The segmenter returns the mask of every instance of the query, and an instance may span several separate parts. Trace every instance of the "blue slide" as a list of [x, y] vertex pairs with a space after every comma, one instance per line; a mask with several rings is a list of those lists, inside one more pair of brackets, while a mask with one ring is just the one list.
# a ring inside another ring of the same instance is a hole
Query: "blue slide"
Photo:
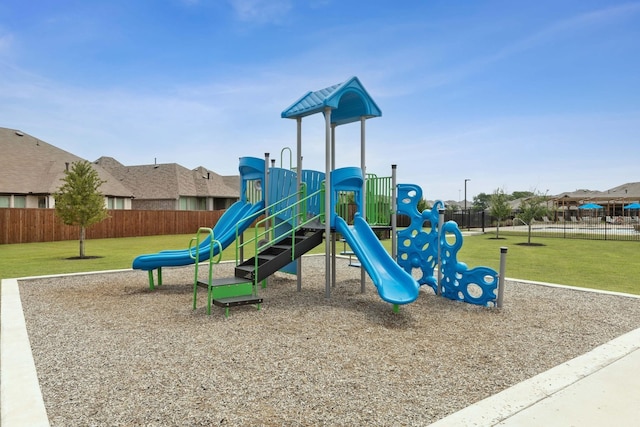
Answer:
[[417, 299], [419, 291], [419, 285], [416, 280], [394, 261], [383, 246], [369, 225], [360, 215], [356, 213], [353, 226], [349, 226], [344, 219], [336, 215], [335, 220], [336, 230], [341, 233], [371, 278], [380, 296], [384, 301], [398, 305], [410, 303]]
[[[228, 208], [218, 221], [213, 229], [213, 233], [214, 239], [220, 243], [223, 249], [230, 245], [235, 239], [236, 235], [236, 225], [240, 233], [246, 230], [253, 222], [259, 212], [265, 207], [262, 201], [254, 204], [238, 201]], [[145, 270], [149, 271], [163, 267], [171, 267], [189, 265], [194, 263], [194, 259], [191, 258], [189, 249], [182, 250], [171, 250], [163, 251], [153, 254], [140, 255], [134, 259], [132, 267], [134, 269]], [[211, 237], [209, 236], [201, 242], [199, 248], [199, 262], [206, 260], [209, 256], [211, 241]], [[214, 244], [214, 255], [217, 255], [219, 251], [219, 246]], [[192, 248], [192, 252], [195, 256], [195, 248]]]

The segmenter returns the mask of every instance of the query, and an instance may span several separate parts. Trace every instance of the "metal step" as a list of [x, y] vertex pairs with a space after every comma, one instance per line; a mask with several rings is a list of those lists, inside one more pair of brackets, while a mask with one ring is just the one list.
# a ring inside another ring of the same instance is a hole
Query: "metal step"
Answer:
[[247, 295], [243, 296], [229, 297], [225, 298], [213, 299], [214, 305], [227, 308], [237, 306], [257, 304], [261, 304], [264, 300], [262, 298], [251, 295]]
[[[257, 279], [258, 282], [264, 279], [290, 263], [292, 260], [292, 254], [295, 246], [296, 259], [322, 242], [323, 230], [302, 230], [296, 235], [295, 242], [293, 246], [291, 237], [287, 236], [275, 244], [263, 250], [256, 256], [242, 263], [235, 268], [235, 275], [240, 278], [251, 280]], [[256, 258], [258, 263], [256, 273]]]

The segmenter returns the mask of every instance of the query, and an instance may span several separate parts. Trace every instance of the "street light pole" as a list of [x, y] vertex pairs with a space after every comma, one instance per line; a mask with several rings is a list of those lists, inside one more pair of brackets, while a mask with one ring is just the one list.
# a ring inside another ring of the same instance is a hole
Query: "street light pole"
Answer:
[[[464, 226], [464, 213], [466, 213], [467, 209], [467, 182], [471, 180], [469, 179], [465, 179], [464, 182], [464, 203], [463, 222], [463, 228]], [[469, 228], [467, 225], [467, 229]]]

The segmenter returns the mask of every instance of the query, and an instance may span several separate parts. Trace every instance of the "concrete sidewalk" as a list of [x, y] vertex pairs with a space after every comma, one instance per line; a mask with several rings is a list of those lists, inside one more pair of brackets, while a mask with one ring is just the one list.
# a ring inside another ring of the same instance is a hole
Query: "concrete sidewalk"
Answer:
[[640, 329], [636, 329], [595, 349], [468, 407], [434, 423], [431, 427], [490, 426], [516, 426], [520, 427], [537, 426], [580, 426], [640, 426]]

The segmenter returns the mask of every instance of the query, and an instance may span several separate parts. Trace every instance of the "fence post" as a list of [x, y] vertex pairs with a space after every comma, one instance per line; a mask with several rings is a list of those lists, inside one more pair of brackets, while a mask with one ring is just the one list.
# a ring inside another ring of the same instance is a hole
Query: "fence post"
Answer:
[[499, 279], [497, 301], [497, 307], [500, 308], [503, 306], [504, 284], [505, 273], [506, 267], [506, 257], [508, 249], [507, 247], [501, 247], [500, 250], [501, 255], [500, 260]]

